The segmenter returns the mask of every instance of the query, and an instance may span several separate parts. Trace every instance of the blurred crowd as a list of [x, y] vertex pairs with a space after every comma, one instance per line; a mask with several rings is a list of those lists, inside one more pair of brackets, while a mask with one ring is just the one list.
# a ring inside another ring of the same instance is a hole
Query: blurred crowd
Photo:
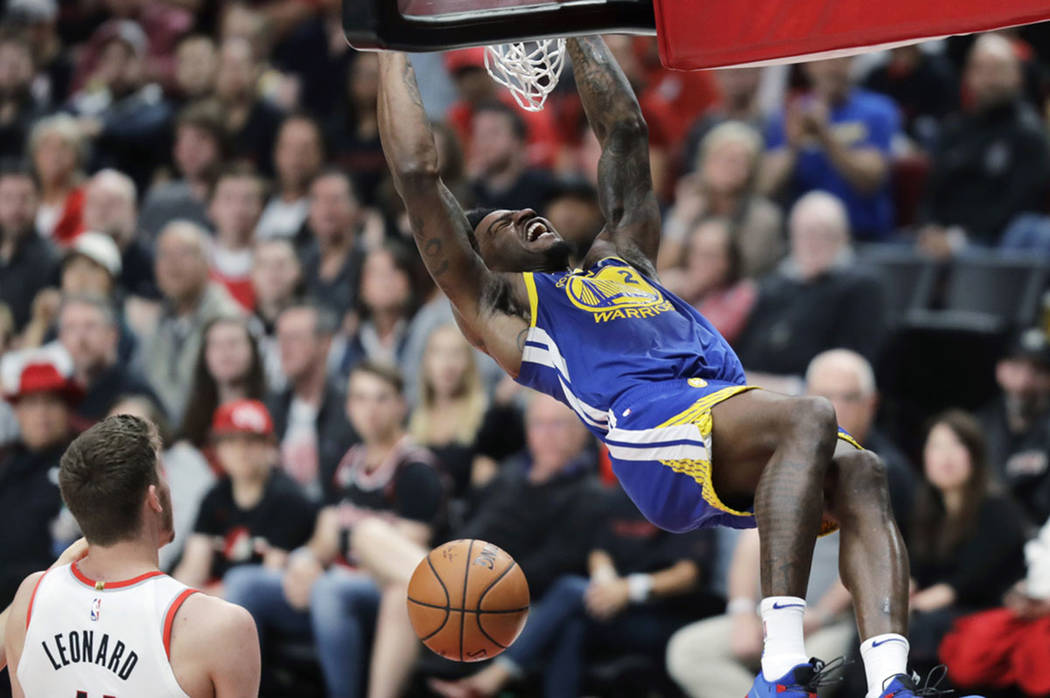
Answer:
[[[390, 183], [378, 135], [376, 56], [350, 50], [342, 36], [339, 3], [328, 0], [6, 0], [0, 27], [0, 383], [0, 604], [79, 532], [59, 497], [53, 470], [72, 436], [111, 413], [146, 415], [160, 426], [174, 503], [176, 541], [161, 551], [161, 566], [180, 580], [246, 606], [257, 621], [264, 654], [265, 696], [677, 696], [722, 698], [747, 692], [761, 653], [757, 534], [714, 530], [672, 536], [645, 521], [615, 482], [602, 450], [565, 406], [519, 389], [459, 334], [450, 305], [423, 270], [403, 208]], [[680, 73], [663, 70], [652, 38], [607, 37], [648, 119], [653, 180], [666, 215], [658, 268], [663, 282], [710, 319], [739, 352], [752, 384], [831, 399], [843, 427], [886, 460], [893, 504], [912, 559], [912, 656], [918, 669], [946, 663], [949, 683], [1005, 696], [1050, 695], [1050, 530], [1050, 412], [1050, 140], [1050, 45], [1047, 26], [1038, 26], [795, 66]], [[444, 181], [466, 207], [535, 208], [571, 239], [597, 233], [603, 226], [596, 189], [598, 147], [567, 72], [544, 112], [523, 112], [487, 75], [481, 48], [412, 57], [434, 127]], [[518, 559], [529, 581], [534, 607], [523, 637], [500, 658], [479, 665], [453, 665], [421, 651], [406, 617], [405, 586], [422, 553], [443, 540], [470, 537], [492, 541]], [[849, 594], [838, 579], [836, 535], [817, 543], [806, 622], [810, 652], [829, 660], [855, 651]], [[860, 695], [850, 670], [823, 695]]]

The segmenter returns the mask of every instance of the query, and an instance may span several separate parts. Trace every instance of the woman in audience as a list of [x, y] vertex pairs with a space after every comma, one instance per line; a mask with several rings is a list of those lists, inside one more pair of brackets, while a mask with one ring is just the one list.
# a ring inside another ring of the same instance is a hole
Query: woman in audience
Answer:
[[196, 448], [205, 450], [213, 413], [219, 406], [236, 400], [247, 399], [262, 400], [267, 392], [263, 366], [257, 343], [251, 332], [247, 320], [231, 316], [214, 319], [205, 329], [194, 376], [194, 383], [183, 419], [180, 437], [187, 440]]
[[420, 400], [410, 417], [409, 432], [417, 443], [427, 447], [434, 453], [454, 482], [454, 494], [462, 493], [469, 485], [477, 437], [484, 420], [488, 401], [484, 392], [474, 352], [458, 329], [452, 325], [441, 325], [430, 333], [422, 360]]
[[32, 165], [40, 187], [40, 200], [36, 216], [36, 231], [43, 237], [50, 238], [58, 244], [65, 246], [80, 232], [84, 193], [81, 186], [83, 157], [85, 147], [79, 126], [74, 118], [66, 114], [57, 114], [41, 120], [35, 125], [30, 135], [29, 150]]
[[355, 332], [347, 339], [345, 348], [338, 353], [340, 374], [346, 376], [363, 358], [400, 369], [410, 321], [416, 308], [416, 288], [417, 268], [414, 253], [401, 243], [389, 242], [368, 252], [363, 262], [358, 295], [358, 313], [360, 320]]
[[163, 411], [153, 399], [146, 395], [124, 395], [116, 401], [107, 415], [128, 414], [152, 421], [156, 425], [161, 438], [163, 451], [162, 462], [171, 493], [175, 537], [173, 541], [159, 551], [159, 562], [161, 569], [171, 571], [180, 558], [187, 539], [192, 532], [201, 501], [217, 478], [202, 453], [186, 440], [172, 444], [171, 431]]
[[912, 577], [910, 638], [912, 663], [921, 674], [939, 663], [937, 653], [941, 640], [956, 619], [975, 610], [996, 606], [1013, 583], [1024, 574], [1022, 547], [1024, 540], [1023, 523], [1016, 505], [990, 488], [984, 441], [979, 424], [971, 415], [952, 409], [935, 418], [927, 434], [923, 454], [924, 483], [919, 487], [915, 512], [908, 542]]
[[709, 218], [697, 223], [688, 239], [683, 266], [666, 270], [661, 278], [666, 286], [694, 307], [711, 322], [731, 344], [740, 333], [757, 298], [757, 286], [753, 280], [743, 277], [743, 261], [739, 245], [734, 236], [732, 220], [724, 218]]
[[725, 217], [733, 222], [743, 261], [744, 276], [756, 277], [772, 269], [786, 251], [786, 243], [782, 230], [782, 214], [776, 205], [755, 193], [755, 179], [763, 148], [761, 136], [746, 123], [730, 121], [713, 128], [703, 140], [695, 173], [682, 178], [678, 185], [674, 204], [664, 222], [664, 237], [657, 265], [662, 269], [680, 266], [686, 251], [688, 235], [698, 221], [709, 216]]

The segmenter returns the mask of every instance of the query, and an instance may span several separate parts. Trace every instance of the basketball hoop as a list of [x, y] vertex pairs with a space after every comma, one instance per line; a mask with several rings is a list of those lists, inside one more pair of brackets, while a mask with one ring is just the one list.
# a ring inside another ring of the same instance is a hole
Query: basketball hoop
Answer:
[[485, 55], [485, 64], [489, 73], [495, 81], [510, 90], [518, 104], [524, 109], [531, 112], [541, 111], [549, 95], [556, 87], [565, 63], [565, 39], [540, 39], [542, 40], [488, 46]]

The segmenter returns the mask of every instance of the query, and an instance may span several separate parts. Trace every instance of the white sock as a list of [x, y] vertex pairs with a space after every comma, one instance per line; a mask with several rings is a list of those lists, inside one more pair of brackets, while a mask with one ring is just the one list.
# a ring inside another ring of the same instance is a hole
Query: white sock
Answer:
[[907, 673], [907, 662], [910, 645], [907, 639], [898, 634], [888, 633], [870, 638], [863, 642], [860, 649], [865, 669], [868, 688], [866, 698], [878, 698], [883, 694], [885, 682], [892, 676]]
[[764, 631], [764, 648], [761, 660], [763, 677], [768, 681], [774, 681], [780, 678], [795, 666], [808, 662], [804, 644], [803, 621], [806, 604], [805, 600], [797, 597], [778, 596], [763, 599], [759, 607]]

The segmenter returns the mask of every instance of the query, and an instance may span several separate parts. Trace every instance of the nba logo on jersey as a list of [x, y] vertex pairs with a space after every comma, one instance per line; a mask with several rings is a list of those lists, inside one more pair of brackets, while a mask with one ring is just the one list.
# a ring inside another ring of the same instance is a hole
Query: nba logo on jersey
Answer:
[[100, 617], [101, 607], [101, 598], [96, 597], [92, 600], [90, 614], [90, 619], [93, 621], [98, 621]]

